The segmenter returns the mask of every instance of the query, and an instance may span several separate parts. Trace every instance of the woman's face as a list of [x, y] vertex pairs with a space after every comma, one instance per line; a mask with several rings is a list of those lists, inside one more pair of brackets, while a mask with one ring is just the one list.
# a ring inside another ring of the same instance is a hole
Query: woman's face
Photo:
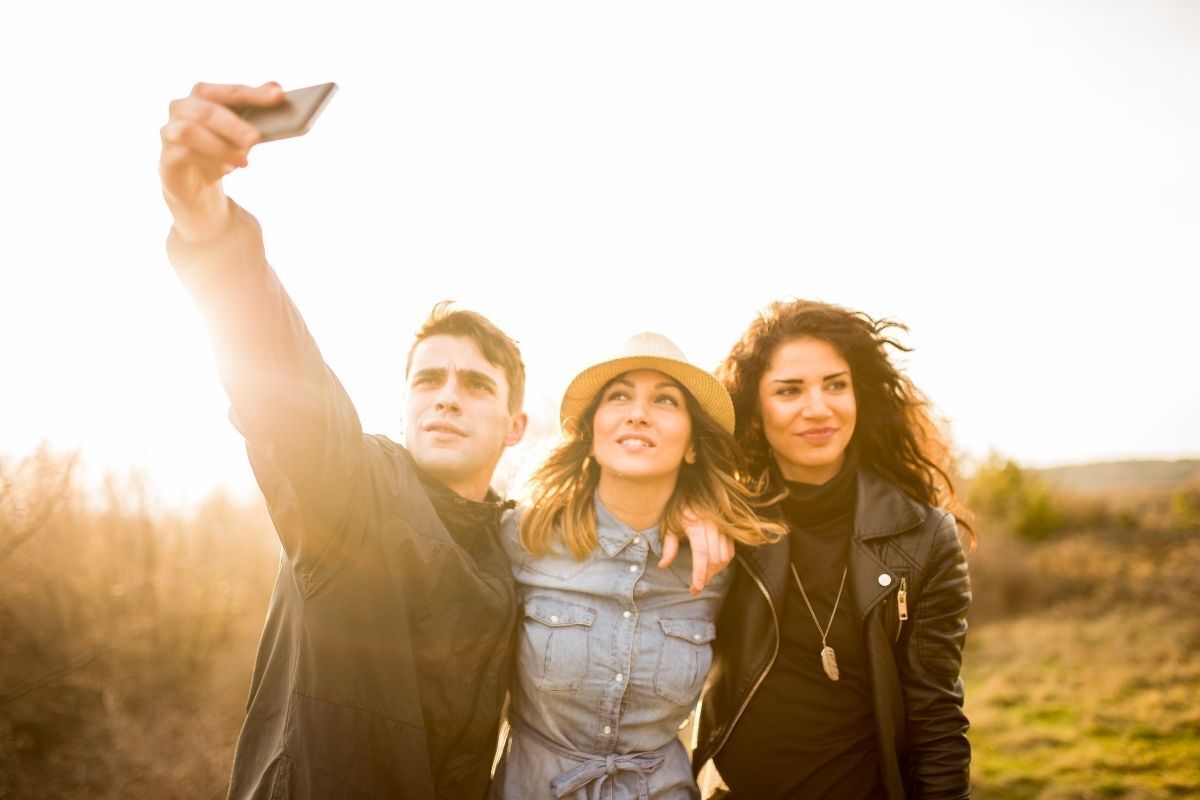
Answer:
[[593, 420], [593, 442], [592, 455], [604, 473], [625, 479], [675, 481], [685, 458], [694, 459], [691, 443], [692, 423], [685, 401], [684, 389], [672, 378], [654, 370], [636, 370], [620, 375], [604, 387]]
[[765, 437], [786, 480], [822, 485], [835, 476], [845, 462], [845, 453], [855, 429], [857, 408], [850, 367], [834, 346], [824, 340], [804, 337], [786, 341], [776, 349], [759, 383], [759, 403]]

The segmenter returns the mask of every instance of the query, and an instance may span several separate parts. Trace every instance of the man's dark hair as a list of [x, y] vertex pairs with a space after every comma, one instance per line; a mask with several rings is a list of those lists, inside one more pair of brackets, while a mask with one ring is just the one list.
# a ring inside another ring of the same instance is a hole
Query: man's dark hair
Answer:
[[436, 304], [416, 334], [406, 362], [405, 375], [409, 373], [415, 348], [423, 340], [436, 335], [467, 337], [474, 341], [485, 358], [492, 364], [503, 369], [508, 383], [508, 408], [511, 414], [520, 411], [522, 407], [525, 383], [525, 369], [517, 342], [509, 337], [492, 322], [479, 313], [454, 307], [453, 301], [443, 301]]

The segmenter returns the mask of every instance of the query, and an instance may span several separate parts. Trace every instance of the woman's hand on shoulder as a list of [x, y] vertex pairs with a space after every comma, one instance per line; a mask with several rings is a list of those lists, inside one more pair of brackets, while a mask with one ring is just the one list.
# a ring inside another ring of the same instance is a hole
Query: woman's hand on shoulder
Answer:
[[[732, 562], [734, 555], [733, 540], [721, 533], [714, 520], [697, 518], [689, 509], [684, 509], [684, 532], [692, 552], [692, 579], [690, 587], [691, 594], [698, 595], [709, 582]], [[666, 569], [673, 563], [679, 552], [680, 538], [675, 531], [665, 531], [663, 537], [663, 554], [658, 564], [659, 568]]]

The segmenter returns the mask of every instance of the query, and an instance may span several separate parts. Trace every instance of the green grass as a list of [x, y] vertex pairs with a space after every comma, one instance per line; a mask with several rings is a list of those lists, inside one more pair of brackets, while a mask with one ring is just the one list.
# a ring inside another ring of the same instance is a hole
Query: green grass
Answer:
[[1068, 798], [1170, 798], [1200, 796], [1200, 649], [1195, 647], [1200, 627], [1193, 614], [1174, 607], [1141, 608], [1125, 606], [1100, 615], [1052, 613], [993, 623], [972, 632], [966, 654], [967, 710], [972, 722], [974, 796], [986, 800], [1064, 800]]

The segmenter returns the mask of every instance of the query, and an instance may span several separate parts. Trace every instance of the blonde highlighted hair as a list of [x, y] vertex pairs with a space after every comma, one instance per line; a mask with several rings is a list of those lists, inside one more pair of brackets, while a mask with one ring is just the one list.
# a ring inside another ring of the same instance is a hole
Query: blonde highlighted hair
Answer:
[[[683, 533], [685, 510], [698, 519], [712, 520], [723, 534], [740, 543], [753, 546], [777, 540], [786, 530], [781, 524], [760, 518], [756, 510], [768, 504], [745, 483], [740, 451], [733, 437], [699, 406], [691, 393], [681, 387], [692, 424], [692, 441], [696, 457], [694, 464], [682, 462], [678, 480], [660, 522], [663, 532]], [[598, 544], [593, 496], [599, 483], [600, 467], [590, 455], [593, 442], [592, 420], [605, 389], [600, 390], [580, 417], [571, 417], [564, 423], [564, 439], [530, 478], [530, 506], [519, 522], [522, 547], [534, 554], [548, 554], [558, 543], [582, 561]]]

